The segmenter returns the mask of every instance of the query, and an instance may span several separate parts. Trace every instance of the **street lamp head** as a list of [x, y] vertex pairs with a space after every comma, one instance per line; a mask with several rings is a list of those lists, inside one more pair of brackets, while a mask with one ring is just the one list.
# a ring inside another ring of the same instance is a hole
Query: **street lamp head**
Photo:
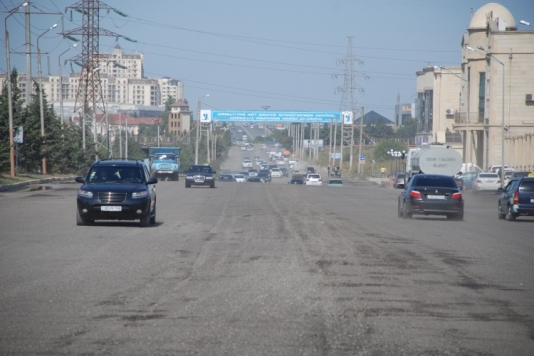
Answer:
[[529, 26], [530, 26], [530, 23], [526, 21], [522, 20], [519, 21], [519, 22], [524, 25]]
[[77, 47], [77, 44], [74, 44], [70, 47], [73, 48]]
[[479, 44], [476, 48], [483, 51], [487, 51], [483, 48], [485, 47], [483, 47], [480, 45]]
[[50, 30], [55, 28], [59, 25], [55, 24], [50, 28]]
[[466, 46], [466, 48], [470, 51], [475, 51], [475, 49], [469, 46]]
[[93, 68], [93, 73], [98, 71], [101, 69], [98, 67], [94, 69]]

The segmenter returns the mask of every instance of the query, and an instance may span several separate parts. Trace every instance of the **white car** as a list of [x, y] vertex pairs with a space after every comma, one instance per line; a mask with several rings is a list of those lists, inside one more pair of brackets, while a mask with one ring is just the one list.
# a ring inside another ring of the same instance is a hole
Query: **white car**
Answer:
[[256, 177], [258, 174], [258, 170], [256, 169], [249, 169], [249, 171], [248, 172], [250, 177]]
[[283, 174], [282, 175], [282, 171], [278, 168], [272, 168], [271, 171], [271, 177], [273, 178], [277, 177], [275, 178], [281, 178]]
[[478, 174], [473, 180], [472, 187], [472, 191], [474, 195], [482, 191], [487, 191], [496, 192], [501, 186], [501, 179], [497, 173], [483, 172]]
[[246, 182], [246, 179], [244, 175], [240, 174], [235, 174], [234, 177], [235, 181], [238, 182]]
[[246, 159], [242, 161], [242, 167], [245, 168], [252, 168], [253, 164], [252, 166], [252, 161], [251, 161], [247, 159]]
[[318, 174], [307, 174], [305, 181], [305, 184], [308, 185], [322, 185], [322, 179], [320, 175]]
[[286, 163], [284, 159], [282, 158], [283, 159], [278, 158], [276, 161], [276, 164], [279, 165], [285, 165]]

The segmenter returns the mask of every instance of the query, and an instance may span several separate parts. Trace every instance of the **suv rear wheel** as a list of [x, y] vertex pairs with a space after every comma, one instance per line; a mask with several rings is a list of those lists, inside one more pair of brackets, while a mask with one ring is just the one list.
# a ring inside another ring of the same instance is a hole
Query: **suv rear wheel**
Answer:
[[507, 220], [510, 221], [515, 221], [516, 219], [516, 214], [514, 214], [512, 210], [512, 206], [509, 206], [508, 208], [508, 212], [506, 216]]

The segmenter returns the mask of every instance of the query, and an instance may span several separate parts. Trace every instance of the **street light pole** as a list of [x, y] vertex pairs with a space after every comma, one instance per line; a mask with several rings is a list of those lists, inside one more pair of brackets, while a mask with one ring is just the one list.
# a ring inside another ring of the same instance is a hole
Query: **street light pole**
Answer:
[[[463, 158], [466, 172], [468, 172], [469, 168], [470, 158], [470, 138], [469, 127], [470, 105], [470, 83], [469, 68], [468, 71], [468, 75], [467, 80], [463, 78], [442, 66], [434, 66], [435, 69], [443, 70], [453, 75], [467, 83], [467, 103], [466, 108], [467, 112], [466, 119], [466, 135], [465, 150], [465, 154]], [[466, 47], [470, 50], [474, 50], [470, 47]]]
[[78, 44], [73, 44], [73, 45], [60, 54], [58, 58], [58, 69], [60, 86], [59, 91], [60, 89], [60, 121], [61, 129], [63, 129], [63, 123], [64, 117], [63, 104], [62, 75], [61, 56], [67, 52], [71, 49], [76, 47], [77, 45]]
[[360, 115], [361, 113], [360, 125], [359, 144], [359, 148], [358, 167], [358, 174], [362, 173], [361, 172], [361, 169], [360, 158], [362, 154], [362, 147], [363, 131], [363, 127], [364, 113], [365, 111], [363, 106], [362, 105]]
[[[57, 24], [55, 24], [49, 28], [37, 37], [37, 48], [38, 64], [39, 86], [40, 113], [41, 129], [41, 136], [44, 141], [45, 135], [44, 118], [43, 97], [42, 78], [41, 59], [41, 55], [39, 43], [39, 39], [48, 32], [53, 29], [57, 27]], [[47, 170], [46, 157], [44, 153], [42, 161], [42, 174], [47, 174]]]
[[505, 103], [504, 99], [505, 77], [504, 63], [499, 60], [490, 52], [487, 51], [480, 45], [476, 48], [485, 52], [487, 58], [491, 58], [498, 62], [502, 67], [502, 109], [501, 132], [501, 170], [500, 168], [501, 176], [501, 188], [505, 187], [504, 186], [504, 161], [505, 163], [504, 156], [505, 153], [504, 144], [505, 127], [504, 122], [504, 103]]
[[[10, 173], [11, 177], [15, 177], [15, 155], [14, 148], [13, 125], [13, 119], [12, 96], [12, 84], [11, 79], [10, 58], [9, 37], [9, 33], [7, 30], [7, 19], [14, 14], [21, 8], [26, 6], [29, 4], [26, 2], [14, 9], [9, 12], [4, 21], [5, 27], [5, 39], [6, 55], [8, 91], [8, 109], [9, 129], [10, 151]], [[28, 87], [27, 90], [31, 90]]]
[[201, 104], [201, 99], [205, 97], [209, 97], [209, 94], [206, 94], [206, 95], [199, 97], [197, 103], [197, 130], [195, 146], [195, 164], [198, 164], [199, 142], [200, 138], [201, 122], [200, 118]]

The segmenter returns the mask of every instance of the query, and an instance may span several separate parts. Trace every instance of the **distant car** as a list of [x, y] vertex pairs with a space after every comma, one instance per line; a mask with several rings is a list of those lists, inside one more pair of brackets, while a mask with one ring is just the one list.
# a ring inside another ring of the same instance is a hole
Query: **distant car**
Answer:
[[263, 170], [263, 169], [259, 171], [257, 177], [261, 179], [262, 181], [266, 183], [270, 183], [271, 181], [271, 174], [270, 170]]
[[274, 177], [279, 178], [283, 177], [282, 176], [282, 173], [280, 169], [278, 168], [272, 168], [271, 171], [271, 177], [276, 178]]
[[254, 177], [257, 176], [258, 172], [258, 170], [256, 169], [250, 169], [249, 168], [248, 173], [250, 177]]
[[216, 171], [214, 171], [210, 165], [191, 165], [186, 173], [185, 180], [185, 187], [189, 188], [193, 185], [208, 186], [211, 188], [215, 188], [215, 179], [214, 174], [215, 176]]
[[510, 182], [512, 174], [515, 172], [512, 171], [505, 171], [504, 174], [504, 181], [503, 185], [505, 186]]
[[330, 186], [339, 187], [343, 186], [343, 183], [341, 179], [336, 178], [332, 178], [328, 180], [327, 186]]
[[464, 202], [462, 193], [452, 176], [423, 174], [418, 174], [413, 177], [398, 197], [398, 217], [411, 218], [413, 214], [432, 215], [444, 215], [449, 219], [454, 219], [463, 220], [464, 214]]
[[251, 168], [253, 165], [251, 160], [249, 159], [244, 159], [242, 162], [242, 168]]
[[249, 177], [247, 180], [247, 182], [252, 182], [256, 183], [257, 182], [261, 182], [259, 183], [263, 182], [262, 179], [256, 176], [252, 177]]
[[235, 181], [232, 175], [228, 174], [221, 174], [218, 179], [221, 182], [233, 182]]
[[475, 180], [478, 173], [479, 172], [467, 172], [462, 175], [463, 185], [464, 183], [464, 189], [471, 189], [473, 181]]
[[295, 158], [291, 157], [293, 158], [289, 158], [288, 161], [288, 163], [291, 165], [296, 163], [300, 161], [299, 160]]
[[242, 129], [238, 129], [238, 132], [241, 133], [242, 131]]
[[282, 171], [282, 176], [284, 177], [288, 177], [289, 175], [289, 170], [288, 172], [287, 168], [283, 167], [281, 168], [280, 169], [281, 173]]
[[320, 175], [315, 173], [313, 174], [308, 174], [306, 175], [305, 184], [308, 185], [322, 185], [322, 179]]
[[294, 178], [292, 179], [287, 183], [290, 184], [304, 185], [305, 183], [304, 179], [300, 178]]
[[306, 174], [312, 173], [316, 173], [315, 167], [311, 166], [307, 166], [306, 169]]
[[86, 177], [76, 177], [75, 181], [82, 184], [78, 191], [77, 198], [76, 225], [91, 225], [96, 220], [139, 220], [140, 227], [145, 227], [156, 222], [156, 188], [157, 178], [151, 177], [148, 167], [141, 161], [116, 160], [102, 161], [98, 160], [92, 164]]
[[404, 188], [405, 180], [405, 175], [404, 173], [400, 173], [395, 176], [393, 187], [401, 189]]
[[277, 158], [279, 159], [275, 159], [277, 160], [275, 161], [277, 165], [285, 165], [286, 163], [286, 161], [282, 158]]
[[483, 173], [478, 173], [472, 184], [472, 190], [473, 194], [477, 194], [484, 191], [489, 192], [487, 191], [496, 192], [501, 186], [501, 179], [497, 173], [481, 172]]
[[503, 189], [499, 188], [498, 190], [501, 194], [498, 203], [498, 216], [500, 220], [505, 218], [510, 221], [514, 221], [519, 216], [534, 216], [534, 177], [516, 177], [510, 181], [508, 185]]
[[246, 180], [245, 176], [242, 174], [234, 174], [234, 176], [233, 176], [236, 182], [245, 182]]

